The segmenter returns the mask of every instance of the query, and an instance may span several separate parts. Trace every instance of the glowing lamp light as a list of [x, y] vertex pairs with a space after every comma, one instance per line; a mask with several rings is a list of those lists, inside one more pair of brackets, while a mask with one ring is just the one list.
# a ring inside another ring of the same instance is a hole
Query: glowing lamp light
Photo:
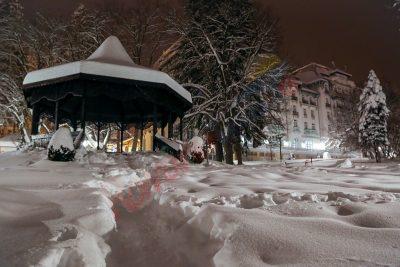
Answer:
[[325, 142], [315, 142], [313, 145], [313, 149], [316, 150], [324, 150], [326, 149], [326, 145]]

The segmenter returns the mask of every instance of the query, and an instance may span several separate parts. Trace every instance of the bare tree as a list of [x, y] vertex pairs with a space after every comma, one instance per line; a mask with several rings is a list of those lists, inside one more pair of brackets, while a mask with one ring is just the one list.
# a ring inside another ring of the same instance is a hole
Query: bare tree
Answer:
[[109, 17], [107, 17], [105, 13], [94, 9], [88, 9], [84, 4], [80, 4], [73, 13], [70, 19], [66, 24], [63, 32], [62, 41], [64, 43], [63, 50], [61, 54], [62, 58], [67, 62], [85, 59], [92, 53], [93, 53], [109, 34], [108, 30]]
[[156, 59], [165, 38], [165, 27], [163, 21], [159, 2], [147, 1], [138, 6], [141, 8], [131, 8], [123, 13], [114, 13], [110, 15], [113, 18], [114, 30], [124, 44], [128, 52], [132, 57], [135, 63], [151, 67]]
[[[201, 130], [211, 129], [217, 137], [216, 142], [217, 160], [222, 160], [222, 144], [224, 144], [226, 163], [233, 164], [233, 144], [237, 148], [243, 134], [255, 140], [264, 139], [263, 129], [268, 122], [274, 94], [285, 71], [285, 67], [278, 64], [264, 71], [256, 80], [252, 80], [252, 70], [259, 60], [260, 54], [273, 54], [277, 44], [276, 21], [267, 17], [263, 20], [257, 20], [254, 8], [246, 1], [237, 0], [233, 5], [230, 1], [220, 1], [206, 4], [201, 1], [190, 1], [186, 8], [187, 17], [181, 20], [174, 17], [168, 21], [172, 25], [171, 32], [181, 37], [178, 41], [165, 55], [168, 59], [161, 59], [163, 69], [169, 72], [189, 89], [193, 96], [194, 104], [193, 109], [184, 117], [190, 126]], [[238, 148], [236, 154], [241, 153]]]
[[30, 115], [25, 102], [21, 89], [22, 79], [29, 70], [32, 65], [29, 56], [28, 47], [25, 41], [25, 29], [26, 23], [23, 18], [23, 10], [22, 6], [18, 0], [0, 2], [0, 11], [1, 15], [0, 22], [0, 38], [2, 41], [0, 45], [0, 113], [2, 117], [9, 117], [13, 118], [16, 125], [18, 125], [23, 137], [23, 142], [30, 142], [30, 138], [27, 127], [27, 121]]
[[18, 125], [23, 137], [24, 142], [29, 143], [30, 141], [30, 136], [28, 132], [27, 124], [28, 120], [27, 119], [30, 115], [29, 111], [27, 108], [25, 100], [20, 88], [16, 81], [11, 77], [9, 75], [0, 73], [0, 117], [6, 117], [10, 114], [14, 120]]
[[327, 146], [333, 149], [339, 149], [344, 152], [348, 152], [353, 151], [360, 150], [361, 148], [358, 138], [359, 134], [359, 119], [360, 115], [358, 109], [358, 101], [360, 97], [361, 90], [351, 90], [348, 95], [338, 95], [342, 104], [342, 106], [335, 108], [335, 115], [336, 120], [332, 124], [332, 132], [330, 133], [331, 137]]

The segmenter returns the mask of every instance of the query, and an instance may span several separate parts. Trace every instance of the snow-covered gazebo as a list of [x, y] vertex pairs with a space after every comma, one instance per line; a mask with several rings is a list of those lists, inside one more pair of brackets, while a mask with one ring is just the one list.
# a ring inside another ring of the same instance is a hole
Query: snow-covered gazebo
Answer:
[[[117, 37], [111, 36], [86, 60], [65, 64], [28, 73], [24, 80], [23, 85], [24, 94], [29, 107], [33, 109], [32, 134], [37, 134], [40, 116], [44, 113], [54, 115], [54, 122], [57, 128], [61, 119], [69, 120], [76, 131], [78, 120], [81, 124], [81, 129], [85, 129], [85, 122], [104, 123], [118, 123], [121, 127], [121, 137], [127, 124], [134, 124], [142, 129], [149, 122], [153, 122], [153, 139], [158, 128], [168, 126], [168, 137], [171, 137], [173, 122], [178, 118], [182, 118], [184, 113], [192, 106], [191, 94], [174, 80], [165, 73], [137, 65], [133, 62]], [[182, 140], [182, 123], [179, 134]]]

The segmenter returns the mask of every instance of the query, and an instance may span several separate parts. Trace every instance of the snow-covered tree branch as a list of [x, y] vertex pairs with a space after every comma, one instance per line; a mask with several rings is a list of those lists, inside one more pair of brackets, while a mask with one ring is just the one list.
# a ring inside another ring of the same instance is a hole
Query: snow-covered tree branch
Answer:
[[276, 107], [280, 97], [278, 90], [278, 86], [286, 72], [286, 65], [282, 64], [279, 60], [270, 64], [264, 64], [262, 68], [255, 72], [263, 58], [273, 58], [278, 38], [276, 27], [276, 21], [269, 17], [260, 22], [253, 6], [247, 1], [236, 0], [234, 4], [230, 1], [220, 1], [206, 4], [202, 1], [188, 1], [186, 8], [186, 19], [180, 20], [172, 17], [169, 21], [173, 33], [179, 35], [179, 39], [173, 50], [169, 51], [164, 55], [162, 69], [167, 71], [184, 84], [187, 89], [192, 93], [194, 102], [193, 109], [185, 116], [188, 126], [203, 131], [212, 131], [217, 138], [216, 148], [220, 153], [217, 159], [222, 160], [222, 145], [224, 145], [226, 161], [232, 163], [232, 145], [236, 150], [236, 155], [241, 154], [240, 147], [242, 136], [252, 140], [256, 143], [265, 139], [264, 128], [267, 124], [280, 122]]

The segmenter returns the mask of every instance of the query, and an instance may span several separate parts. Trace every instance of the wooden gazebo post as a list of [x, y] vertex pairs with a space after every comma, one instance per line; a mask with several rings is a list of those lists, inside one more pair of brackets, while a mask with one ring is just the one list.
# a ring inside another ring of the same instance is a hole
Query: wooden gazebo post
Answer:
[[168, 117], [168, 135], [167, 137], [171, 139], [173, 139], [173, 127], [172, 114], [173, 113], [169, 112]]
[[55, 103], [55, 107], [54, 116], [55, 129], [58, 130], [59, 126], [59, 101], [58, 99]]
[[142, 153], [144, 149], [143, 148], [143, 138], [144, 128], [144, 124], [142, 120], [140, 127], [140, 150]]
[[119, 125], [120, 134], [120, 152], [122, 155], [123, 151], [123, 141], [124, 135], [125, 125], [122, 121], [120, 124], [117, 123], [118, 127]]
[[153, 137], [152, 135], [153, 141], [153, 151], [156, 151], [155, 137], [156, 137], [158, 127], [157, 114], [157, 107], [155, 104], [153, 107]]
[[39, 108], [37, 104], [35, 104], [33, 105], [32, 114], [32, 125], [31, 134], [33, 135], [37, 135], [38, 133], [38, 129], [40, 117], [40, 113]]
[[180, 136], [180, 140], [183, 141], [183, 113], [180, 117], [180, 123], [179, 128], [180, 134], [179, 132]]
[[86, 120], [86, 99], [85, 94], [82, 98], [81, 107], [81, 128], [83, 132], [85, 132]]
[[73, 131], [76, 132], [77, 130], [77, 120], [75, 116], [74, 114], [71, 120]]

